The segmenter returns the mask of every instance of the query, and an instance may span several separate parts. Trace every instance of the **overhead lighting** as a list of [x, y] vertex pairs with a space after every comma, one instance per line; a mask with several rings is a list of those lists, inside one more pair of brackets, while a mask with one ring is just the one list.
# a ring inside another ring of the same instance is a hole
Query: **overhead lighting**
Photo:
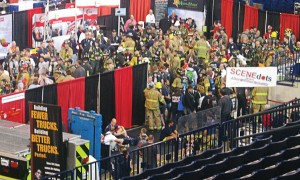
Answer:
[[7, 11], [3, 10], [2, 9], [1, 14], [6, 14], [6, 12]]

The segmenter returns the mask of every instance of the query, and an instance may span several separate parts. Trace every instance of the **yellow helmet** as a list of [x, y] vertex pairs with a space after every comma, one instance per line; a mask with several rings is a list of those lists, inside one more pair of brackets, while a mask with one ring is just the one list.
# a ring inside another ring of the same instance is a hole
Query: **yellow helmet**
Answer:
[[226, 58], [222, 58], [221, 61], [221, 63], [226, 63], [227, 61], [227, 59]]
[[155, 85], [155, 88], [158, 89], [162, 89], [162, 83], [161, 82], [157, 82]]
[[277, 32], [275, 31], [274, 30], [271, 34], [272, 39], [273, 38], [277, 38]]

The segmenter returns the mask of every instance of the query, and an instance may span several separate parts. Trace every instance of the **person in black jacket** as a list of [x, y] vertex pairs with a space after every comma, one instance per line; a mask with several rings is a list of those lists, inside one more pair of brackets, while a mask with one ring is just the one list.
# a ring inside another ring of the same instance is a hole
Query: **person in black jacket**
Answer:
[[169, 20], [168, 15], [166, 12], [165, 17], [166, 18], [161, 19], [159, 22], [159, 28], [164, 32], [162, 33], [166, 34], [167, 30], [170, 29], [171, 25], [172, 24], [170, 18]]
[[189, 84], [188, 89], [184, 96], [184, 105], [186, 114], [191, 114], [193, 111], [195, 114], [196, 110], [196, 105], [194, 95], [194, 91], [192, 86], [190, 85]]
[[226, 90], [227, 89], [223, 88], [220, 90], [220, 94], [221, 98], [218, 103], [218, 106], [222, 107], [221, 108], [221, 122], [225, 122], [229, 120], [231, 120], [232, 101], [231, 100], [229, 96], [227, 95]]

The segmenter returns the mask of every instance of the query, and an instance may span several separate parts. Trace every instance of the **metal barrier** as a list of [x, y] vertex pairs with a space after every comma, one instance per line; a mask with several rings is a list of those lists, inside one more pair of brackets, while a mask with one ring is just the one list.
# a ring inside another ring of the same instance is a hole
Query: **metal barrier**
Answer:
[[205, 128], [203, 128], [179, 135], [179, 137], [180, 141], [178, 142], [179, 148], [179, 155], [178, 159], [184, 159], [185, 157], [199, 154], [204, 151], [207, 150], [216, 148], [220, 146], [219, 141], [219, 128], [220, 124], [216, 123]]
[[277, 66], [278, 70], [278, 75], [277, 80], [278, 84], [282, 84], [281, 82], [289, 82], [292, 84], [283, 84], [284, 85], [288, 85], [293, 86], [295, 81], [296, 81], [299, 79], [300, 73], [300, 53], [299, 51], [295, 51], [293, 54], [289, 53], [275, 53], [272, 60], [273, 62], [273, 66]]
[[[172, 139], [151, 144], [128, 152], [128, 155], [119, 154], [102, 159], [73, 169], [68, 171], [62, 172], [58, 174], [44, 178], [44, 180], [49, 179], [55, 180], [62, 179], [66, 180], [77, 179], [89, 179], [94, 180], [101, 179], [119, 179], [123, 177], [136, 175], [142, 173], [144, 170], [162, 166], [169, 163], [177, 161], [193, 154], [198, 154], [206, 150], [218, 147], [218, 135], [219, 122], [210, 126], [179, 135], [178, 139]], [[193, 146], [194, 142], [198, 143], [197, 147]], [[195, 153], [191, 152], [195, 149]]]
[[[278, 107], [274, 109], [260, 112], [256, 114], [244, 116], [221, 124], [217, 122], [206, 127], [201, 128], [185, 133], [179, 135], [178, 139], [172, 139], [148, 145], [131, 151], [127, 155], [119, 154], [110, 157], [104, 158], [98, 161], [72, 169], [72, 170], [63, 172], [59, 174], [45, 178], [43, 179], [62, 179], [66, 180], [77, 179], [89, 179], [94, 180], [101, 179], [119, 179], [126, 176], [131, 176], [139, 174], [148, 169], [163, 166], [163, 165], [183, 159], [188, 156], [196, 155], [206, 150], [224, 146], [224, 151], [226, 151], [239, 146], [243, 146], [252, 142], [251, 135], [269, 131], [278, 126], [300, 119], [300, 104], [299, 99], [287, 103], [282, 107]], [[243, 136], [247, 136], [249, 138], [240, 138]], [[280, 122], [276, 124], [270, 122]], [[294, 103], [299, 103], [295, 105]]]
[[233, 148], [246, 145], [251, 143], [253, 139], [247, 138], [249, 139], [236, 140], [238, 137], [250, 135], [259, 133], [271, 130], [271, 129], [280, 127], [287, 123], [299, 120], [300, 116], [300, 104], [295, 104], [297, 105], [293, 105], [276, 109], [264, 111], [259, 113], [245, 116], [232, 120], [222, 123], [220, 131], [220, 137], [223, 142], [224, 150], [226, 151]]
[[294, 98], [296, 99], [293, 99], [289, 101], [284, 103], [277, 106], [272, 107], [263, 111], [263, 112], [266, 111], [277, 109], [283, 108], [284, 107], [288, 107], [292, 106], [296, 104], [300, 104], [300, 99], [298, 98]]
[[188, 115], [180, 117], [178, 120], [178, 126], [177, 124], [178, 133], [181, 134], [187, 133], [201, 128], [204, 127], [206, 127], [213, 124], [222, 122], [221, 121], [221, 108], [218, 106], [202, 111], [200, 111], [196, 113], [192, 113]]

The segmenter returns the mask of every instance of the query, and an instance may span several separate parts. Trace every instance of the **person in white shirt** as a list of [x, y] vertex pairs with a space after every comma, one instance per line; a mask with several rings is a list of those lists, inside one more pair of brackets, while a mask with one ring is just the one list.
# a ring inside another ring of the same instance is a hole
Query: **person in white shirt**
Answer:
[[155, 24], [155, 17], [153, 13], [153, 10], [151, 9], [150, 8], [149, 13], [146, 17], [146, 23], [148, 26], [152, 24]]

